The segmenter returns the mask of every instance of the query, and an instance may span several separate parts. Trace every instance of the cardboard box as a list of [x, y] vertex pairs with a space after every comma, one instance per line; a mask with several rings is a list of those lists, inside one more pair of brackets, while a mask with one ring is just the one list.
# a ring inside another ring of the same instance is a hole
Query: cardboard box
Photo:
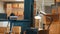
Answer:
[[43, 18], [44, 24], [48, 24], [46, 25], [50, 24], [50, 20], [47, 16], [43, 16]]
[[60, 7], [58, 7], [58, 11], [57, 11], [60, 16]]
[[7, 4], [7, 9], [11, 9], [12, 8], [12, 4], [10, 3]]
[[[19, 34], [21, 33], [16, 33], [12, 32], [11, 34]], [[4, 33], [7, 34], [9, 34], [9, 32]]]
[[49, 34], [49, 30], [41, 30], [37, 32], [39, 33], [37, 34]]
[[24, 20], [24, 16], [20, 15], [21, 16], [18, 16], [17, 20]]
[[13, 3], [12, 6], [14, 8], [18, 8], [18, 3]]
[[58, 13], [57, 12], [56, 8], [55, 7], [53, 10], [52, 8], [52, 13], [53, 15]]
[[25, 9], [24, 8], [24, 3], [19, 3], [19, 8]]
[[21, 26], [14, 26], [12, 29], [13, 32], [18, 33], [20, 34], [21, 30]]
[[34, 9], [33, 15], [36, 16], [36, 9]]
[[39, 28], [39, 19], [35, 19], [35, 28]]
[[9, 9], [6, 10], [7, 18], [8, 18], [12, 12], [12, 10], [7, 10]]
[[20, 11], [18, 11], [18, 16], [22, 15], [23, 16], [24, 15], [24, 11], [22, 10]]
[[34, 1], [34, 8], [36, 8], [36, 1]]
[[[49, 29], [49, 34], [60, 34], [60, 24], [52, 24]], [[56, 23], [58, 23], [57, 21]]]
[[23, 20], [24, 18], [24, 11], [22, 10], [20, 11], [18, 11], [18, 19], [16, 20]]
[[18, 16], [18, 12], [16, 11], [14, 11], [15, 16]]
[[0, 34], [4, 34], [5, 33], [0, 33]]
[[0, 27], [0, 33], [5, 33], [3, 32], [7, 31], [7, 28], [5, 27]]

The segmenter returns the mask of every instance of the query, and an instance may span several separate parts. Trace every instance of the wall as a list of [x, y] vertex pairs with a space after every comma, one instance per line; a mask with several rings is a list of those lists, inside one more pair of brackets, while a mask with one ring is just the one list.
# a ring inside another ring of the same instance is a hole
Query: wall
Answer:
[[0, 3], [0, 13], [5, 13], [4, 9], [3, 8], [3, 4], [5, 3], [1, 2]]

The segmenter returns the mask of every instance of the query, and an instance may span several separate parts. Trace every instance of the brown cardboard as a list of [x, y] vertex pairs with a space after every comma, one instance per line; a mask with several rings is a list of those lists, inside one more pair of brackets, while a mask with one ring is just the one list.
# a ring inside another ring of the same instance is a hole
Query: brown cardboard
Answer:
[[12, 9], [12, 4], [10, 3], [7, 4], [7, 9]]
[[24, 9], [24, 3], [19, 3], [19, 6], [17, 7]]
[[60, 2], [60, 0], [56, 0], [56, 2]]
[[39, 33], [37, 34], [49, 34], [49, 30], [41, 30], [37, 32]]
[[24, 20], [24, 16], [20, 15], [21, 16], [18, 16], [17, 20]]
[[24, 15], [24, 11], [22, 10], [20, 11], [18, 11], [18, 16], [21, 15], [23, 16]]
[[14, 26], [12, 29], [12, 31], [16, 33], [20, 33], [21, 31], [21, 26]]
[[35, 19], [35, 28], [39, 28], [39, 19]]
[[52, 14], [56, 14], [57, 12], [58, 11], [54, 8], [53, 10], [52, 8]]
[[45, 24], [50, 24], [50, 19], [47, 18], [47, 16], [43, 16], [44, 25]]
[[12, 10], [7, 10], [9, 9], [6, 10], [7, 16], [11, 16], [10, 15], [12, 12]]
[[60, 7], [58, 7], [58, 11], [57, 11], [60, 16]]
[[5, 33], [3, 32], [7, 31], [7, 28], [5, 27], [0, 27], [0, 33]]
[[18, 3], [13, 3], [12, 6], [14, 8], [18, 8]]

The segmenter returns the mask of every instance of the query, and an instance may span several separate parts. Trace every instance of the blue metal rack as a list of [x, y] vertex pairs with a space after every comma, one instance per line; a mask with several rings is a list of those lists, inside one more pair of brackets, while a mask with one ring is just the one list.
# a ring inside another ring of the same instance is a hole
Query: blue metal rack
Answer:
[[21, 26], [22, 27], [22, 34], [23, 34], [23, 31], [27, 30], [26, 29], [31, 27], [31, 24], [33, 24], [33, 1], [35, 0], [25, 0], [24, 3], [24, 20], [10, 20], [11, 24], [11, 26], [13, 22], [14, 26]]

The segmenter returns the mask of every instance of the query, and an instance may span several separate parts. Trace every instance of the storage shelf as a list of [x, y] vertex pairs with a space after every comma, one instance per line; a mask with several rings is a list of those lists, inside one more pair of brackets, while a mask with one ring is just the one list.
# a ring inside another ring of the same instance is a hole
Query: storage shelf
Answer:
[[[26, 21], [30, 21], [32, 20], [25, 19], [23, 20], [14, 20], [17, 21], [21, 21], [19, 22], [24, 21], [22, 22]], [[14, 21], [13, 19], [12, 21]]]

